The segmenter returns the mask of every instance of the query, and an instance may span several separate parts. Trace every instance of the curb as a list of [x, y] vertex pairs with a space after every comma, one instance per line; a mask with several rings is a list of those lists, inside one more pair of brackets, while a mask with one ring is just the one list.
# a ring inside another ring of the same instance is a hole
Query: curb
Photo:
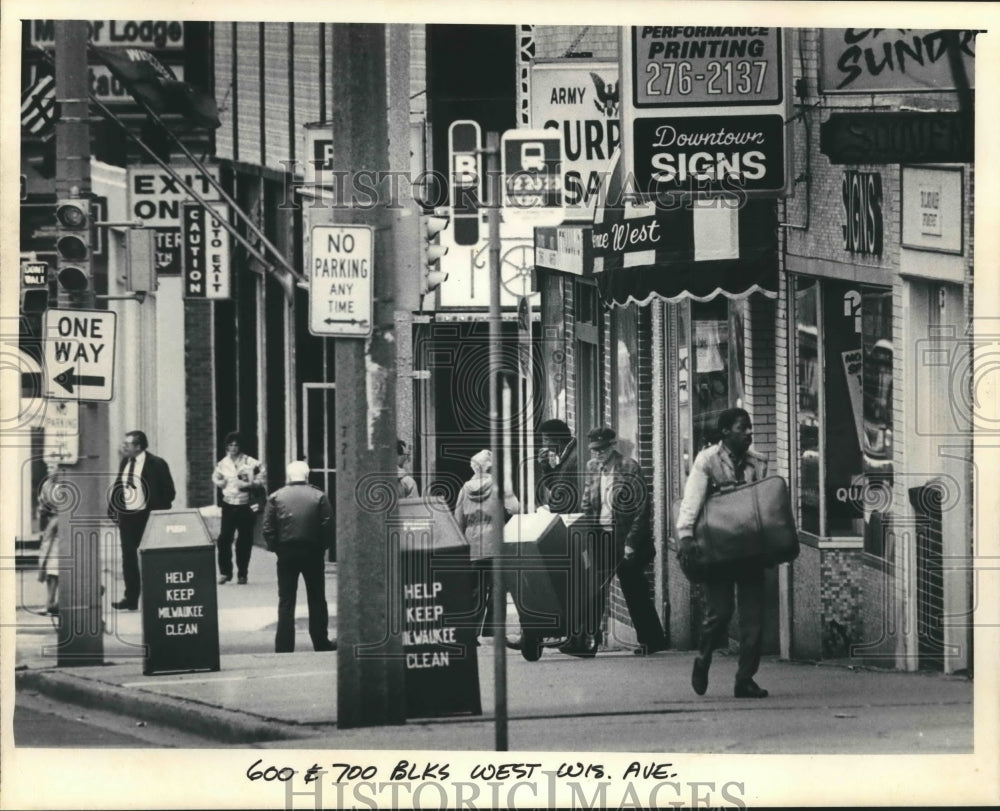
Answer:
[[156, 723], [224, 743], [244, 744], [275, 740], [291, 740], [310, 737], [314, 730], [269, 719], [226, 710], [197, 702], [158, 695], [141, 690], [131, 690], [62, 671], [25, 669], [15, 672], [16, 690], [29, 689], [61, 701], [90, 708], [108, 710], [144, 721]]

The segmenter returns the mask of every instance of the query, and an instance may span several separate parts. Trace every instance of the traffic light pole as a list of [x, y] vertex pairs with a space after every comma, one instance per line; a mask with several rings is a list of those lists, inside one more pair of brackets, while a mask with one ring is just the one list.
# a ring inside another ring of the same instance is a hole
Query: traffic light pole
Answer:
[[500, 300], [500, 207], [499, 134], [490, 131], [487, 135], [486, 156], [486, 178], [490, 186], [487, 198], [489, 253], [489, 382], [490, 438], [493, 460], [492, 470], [498, 498], [494, 503], [493, 526], [500, 528], [500, 532], [494, 533], [495, 548], [491, 552], [494, 562], [492, 573], [492, 587], [494, 634], [495, 751], [508, 751], [508, 739], [506, 649], [506, 622], [507, 598], [503, 582], [503, 573], [500, 566], [503, 540], [505, 484], [504, 479], [504, 452], [502, 436], [500, 385], [502, 332]]
[[[95, 402], [82, 402], [79, 411], [79, 462], [62, 477], [65, 498], [58, 499], [65, 510], [58, 514], [60, 540], [59, 617], [57, 660], [59, 666], [103, 664], [103, 630], [101, 618], [100, 575], [100, 541], [104, 508], [108, 465], [105, 459], [108, 434], [106, 406]], [[87, 54], [88, 31], [86, 21], [55, 21], [55, 70], [56, 94], [61, 113], [56, 123], [56, 169], [55, 186], [57, 199], [80, 198], [86, 200], [90, 190], [90, 117]], [[59, 286], [59, 305], [84, 310], [94, 303], [93, 281], [89, 254], [82, 265], [85, 289], [68, 291]]]

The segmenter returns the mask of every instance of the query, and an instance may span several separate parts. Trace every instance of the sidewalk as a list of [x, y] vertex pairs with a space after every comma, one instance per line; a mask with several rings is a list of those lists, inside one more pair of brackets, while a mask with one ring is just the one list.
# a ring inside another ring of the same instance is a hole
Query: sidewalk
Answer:
[[[843, 753], [874, 752], [971, 752], [974, 684], [965, 678], [796, 663], [765, 658], [758, 679], [772, 694], [765, 700], [740, 700], [731, 696], [736, 660], [721, 653], [713, 666], [708, 694], [698, 698], [689, 687], [691, 653], [671, 651], [640, 659], [627, 650], [602, 652], [589, 661], [546, 649], [540, 661], [529, 663], [513, 650], [506, 651], [507, 699], [511, 749], [547, 751], [658, 751]], [[307, 633], [304, 589], [300, 589], [295, 654], [272, 653], [277, 595], [273, 555], [255, 548], [247, 586], [219, 586], [221, 671], [153, 676], [142, 676], [140, 612], [110, 612], [102, 666], [57, 668], [45, 649], [56, 642], [55, 628], [48, 617], [38, 616], [45, 590], [28, 571], [19, 582], [16, 686], [64, 701], [118, 711], [139, 720], [168, 724], [219, 742], [293, 747], [331, 746], [340, 749], [434, 749], [489, 750], [494, 748], [493, 639], [485, 637], [477, 652], [483, 715], [411, 720], [403, 726], [342, 730], [337, 727], [337, 652], [313, 653]], [[328, 565], [327, 588], [332, 637], [336, 627], [336, 565]]]

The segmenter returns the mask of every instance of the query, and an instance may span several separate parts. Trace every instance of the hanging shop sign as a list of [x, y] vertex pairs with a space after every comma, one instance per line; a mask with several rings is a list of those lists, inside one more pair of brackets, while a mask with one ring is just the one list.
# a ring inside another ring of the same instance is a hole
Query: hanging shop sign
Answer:
[[592, 228], [588, 226], [539, 227], [534, 229], [534, 264], [538, 266], [580, 275], [588, 274], [593, 270], [592, 249]]
[[820, 126], [820, 149], [832, 164], [885, 163], [971, 163], [974, 159], [974, 123], [971, 117], [956, 113], [928, 112], [901, 112], [897, 113], [836, 113]]
[[315, 225], [311, 233], [309, 271], [310, 299], [310, 316], [309, 327], [312, 334], [321, 336], [366, 337], [371, 336], [373, 320], [373, 230], [370, 226], [344, 225]]
[[[181, 273], [182, 259], [181, 216], [183, 203], [192, 200], [182, 184], [173, 178], [167, 171], [156, 165], [137, 165], [128, 167], [128, 202], [130, 219], [141, 221], [145, 227], [153, 228], [155, 235], [154, 267], [158, 275], [176, 275]], [[219, 180], [219, 167], [214, 165], [205, 166], [203, 170], [192, 166], [176, 165], [173, 169], [187, 185], [204, 198], [211, 201], [216, 194], [215, 190], [209, 179]]]
[[882, 208], [883, 196], [882, 179], [880, 173], [849, 170], [844, 172], [842, 183], [842, 199], [846, 221], [842, 227], [844, 249], [851, 253], [866, 256], [881, 256], [883, 247], [883, 237], [884, 229]]
[[551, 130], [521, 129], [505, 131], [501, 137], [502, 209], [504, 222], [518, 222], [539, 226], [559, 225], [565, 216], [562, 182], [562, 138]]
[[332, 128], [328, 125], [317, 125], [307, 125], [304, 131], [304, 160], [302, 164], [305, 188], [315, 189], [333, 186], [333, 151]]
[[974, 87], [975, 50], [975, 30], [874, 29], [846, 29], [822, 28], [821, 33], [820, 90], [824, 93], [890, 93], [924, 91], [954, 90], [958, 85], [948, 51], [949, 43], [958, 53], [968, 87]]
[[530, 102], [532, 127], [557, 130], [561, 134], [563, 145], [563, 189], [567, 220], [592, 221], [596, 202], [613, 153], [621, 141], [619, 68], [616, 62], [582, 60], [575, 58], [548, 62], [533, 62], [531, 67]]
[[185, 298], [226, 299], [231, 297], [230, 235], [222, 223], [229, 219], [229, 207], [224, 203], [212, 204], [212, 211], [208, 211], [198, 203], [185, 202], [182, 207], [183, 274], [184, 280], [183, 294]]
[[624, 87], [622, 116], [625, 187], [662, 204], [683, 194], [734, 192], [765, 196], [784, 196], [787, 183], [787, 141], [784, 123], [788, 116], [787, 59], [783, 29], [750, 27], [640, 26], [624, 29], [622, 48], [622, 82]]

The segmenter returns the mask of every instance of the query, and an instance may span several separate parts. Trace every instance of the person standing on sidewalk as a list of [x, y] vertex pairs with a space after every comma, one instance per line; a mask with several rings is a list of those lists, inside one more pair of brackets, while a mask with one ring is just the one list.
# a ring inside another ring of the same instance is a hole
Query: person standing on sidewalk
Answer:
[[[588, 435], [588, 446], [592, 457], [588, 465], [588, 481], [584, 496], [583, 511], [598, 521], [605, 534], [604, 548], [611, 550], [611, 558], [640, 646], [633, 652], [637, 655], [647, 655], [666, 649], [663, 629], [651, 597], [649, 584], [645, 570], [655, 553], [649, 526], [649, 490], [638, 463], [633, 459], [623, 457], [616, 449], [617, 436], [612, 428], [604, 426], [592, 429]], [[603, 588], [598, 607], [603, 615]]]
[[122, 557], [122, 573], [125, 586], [123, 599], [112, 604], [115, 609], [137, 610], [141, 589], [138, 549], [151, 511], [170, 509], [176, 492], [167, 461], [148, 451], [148, 440], [143, 431], [134, 430], [126, 433], [121, 449], [123, 456], [118, 475], [111, 487], [107, 516], [118, 525]]
[[398, 491], [400, 498], [408, 498], [419, 497], [420, 494], [415, 479], [408, 473], [406, 465], [410, 462], [410, 453], [406, 442], [401, 439], [397, 439], [397, 471]]
[[[740, 652], [733, 695], [742, 698], [765, 698], [769, 693], [753, 680], [760, 663], [764, 593], [764, 566], [748, 565], [737, 573], [725, 571], [709, 579], [704, 586], [704, 614], [699, 643], [699, 653], [693, 664], [691, 684], [698, 696], [707, 691], [709, 669], [714, 649], [725, 644], [734, 606], [734, 587], [739, 612]], [[749, 414], [741, 408], [730, 408], [721, 413], [716, 424], [722, 441], [701, 451], [696, 457], [686, 483], [677, 521], [680, 557], [691, 555], [695, 522], [707, 497], [725, 486], [759, 481], [767, 476], [767, 459], [749, 450], [752, 440], [752, 424]]]
[[539, 471], [537, 489], [538, 504], [546, 506], [552, 513], [567, 514], [580, 512], [583, 489], [583, 484], [580, 475], [576, 440], [566, 423], [559, 419], [549, 419], [540, 424], [541, 446], [538, 456]]
[[233, 540], [236, 535], [236, 560], [238, 584], [247, 584], [248, 568], [252, 551], [257, 502], [251, 496], [254, 491], [264, 488], [264, 467], [258, 460], [242, 452], [240, 434], [232, 431], [225, 437], [226, 455], [218, 463], [212, 475], [213, 484], [222, 491], [222, 511], [220, 532], [218, 542], [219, 585], [231, 582], [233, 574]]
[[328, 610], [325, 595], [325, 553], [334, 543], [334, 522], [331, 506], [325, 494], [307, 482], [310, 467], [303, 461], [292, 461], [286, 467], [287, 484], [269, 496], [264, 510], [263, 533], [267, 549], [277, 555], [278, 601], [278, 618], [275, 645], [276, 653], [293, 652], [295, 645], [295, 611], [299, 575], [305, 582], [309, 616], [309, 633], [315, 651], [336, 650], [336, 644], [328, 636]]

